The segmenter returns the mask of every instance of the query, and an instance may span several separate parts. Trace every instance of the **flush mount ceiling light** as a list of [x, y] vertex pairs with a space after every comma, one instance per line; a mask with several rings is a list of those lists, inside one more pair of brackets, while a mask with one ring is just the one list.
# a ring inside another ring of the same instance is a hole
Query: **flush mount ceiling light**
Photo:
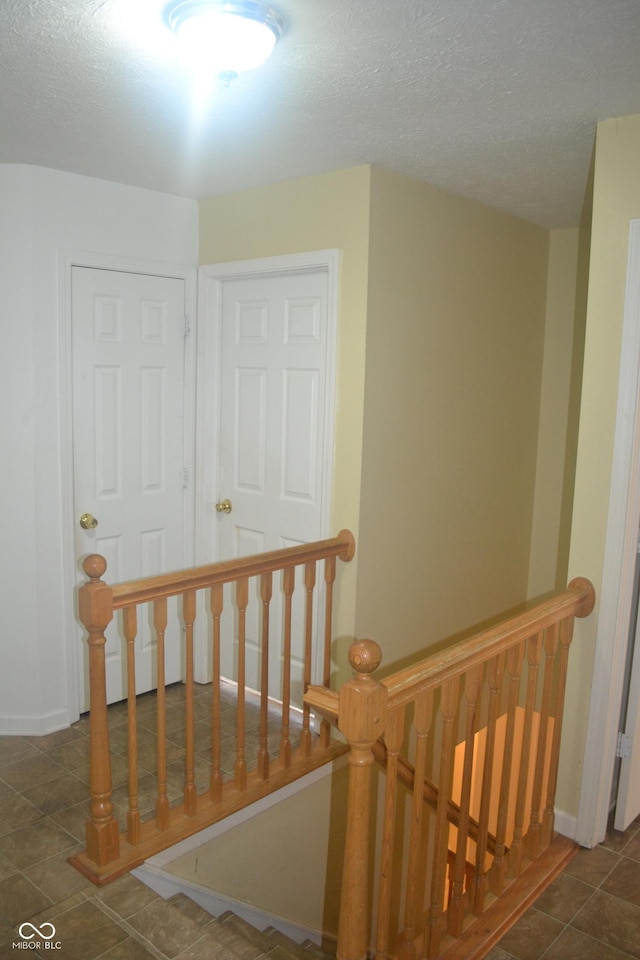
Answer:
[[164, 14], [167, 23], [189, 50], [189, 56], [210, 64], [214, 72], [226, 80], [232, 79], [242, 72], [253, 69], [266, 61], [284, 31], [285, 23], [278, 11], [259, 0], [239, 0], [235, 2], [219, 2], [215, 0], [178, 0], [167, 7]]

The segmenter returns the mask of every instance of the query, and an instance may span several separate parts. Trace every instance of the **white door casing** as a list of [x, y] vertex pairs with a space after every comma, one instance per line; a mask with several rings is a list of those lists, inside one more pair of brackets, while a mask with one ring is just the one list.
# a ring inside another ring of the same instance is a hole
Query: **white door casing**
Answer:
[[625, 738], [625, 747], [621, 761], [616, 803], [614, 827], [618, 830], [624, 831], [640, 813], [640, 622], [637, 621], [630, 676], [627, 706], [622, 732]]
[[[631, 619], [640, 511], [640, 219], [630, 222], [630, 233], [613, 464], [602, 583], [600, 592], [594, 667], [577, 825], [575, 840], [590, 848], [604, 839], [608, 821]], [[624, 761], [621, 768], [620, 787], [634, 789], [635, 799], [629, 807], [620, 793], [617, 802], [628, 809], [640, 808], [640, 783], [631, 784], [624, 775]], [[628, 716], [626, 725], [640, 729], [640, 699], [633, 687], [630, 691], [630, 706], [634, 704], [635, 717]], [[640, 753], [640, 739], [636, 738], [633, 748], [635, 764]], [[637, 684], [640, 678], [636, 669], [633, 681]]]
[[[207, 439], [201, 445], [219, 451], [215, 462], [205, 465], [203, 497], [206, 507], [201, 544], [205, 559], [222, 559], [275, 549], [328, 536], [332, 473], [338, 256], [335, 250], [296, 256], [201, 267], [200, 276], [200, 361], [209, 370], [207, 396], [200, 399], [208, 412], [205, 425]], [[247, 685], [258, 686], [259, 605], [257, 596], [252, 597], [247, 618]], [[299, 583], [294, 594], [294, 640], [299, 646], [293, 651], [294, 699], [299, 699], [302, 671], [303, 591]], [[278, 604], [273, 603], [270, 650], [270, 692], [277, 697], [281, 662]], [[236, 651], [227, 643], [223, 660], [223, 674], [234, 676]], [[214, 506], [227, 498], [233, 506], [229, 514], [217, 512]], [[216, 387], [212, 383], [213, 369], [218, 373]]]
[[[632, 643], [629, 629], [634, 613], [631, 602], [627, 603], [628, 578], [636, 575], [638, 559], [638, 525], [640, 521], [640, 221], [631, 221], [627, 285], [625, 308], [624, 331], [627, 339], [626, 346], [630, 346], [631, 337], [634, 348], [632, 358], [635, 365], [635, 385], [629, 385], [630, 402], [636, 405], [630, 407], [629, 437], [631, 444], [628, 487], [627, 525], [635, 524], [632, 538], [630, 529], [625, 529], [625, 547], [623, 557], [625, 587], [621, 597], [625, 605], [620, 611], [620, 618], [627, 617], [627, 644]], [[622, 733], [625, 739], [625, 747], [620, 764], [614, 825], [616, 830], [625, 830], [640, 813], [640, 625], [637, 621], [632, 657], [625, 657], [625, 664], [630, 665], [626, 711], [622, 721]], [[631, 539], [635, 543], [636, 553], [631, 558]]]
[[[189, 547], [185, 536], [189, 443], [185, 422], [185, 279], [75, 266], [71, 272], [74, 525], [77, 557], [96, 551], [107, 558], [106, 582], [117, 582], [185, 567]], [[139, 693], [156, 685], [155, 642], [148, 611], [140, 611], [136, 644], [136, 686]], [[108, 701], [120, 700], [126, 693], [122, 638], [117, 619], [108, 629], [106, 651]], [[174, 606], [166, 639], [167, 683], [181, 677], [181, 629]], [[99, 523], [95, 529], [80, 528], [80, 515], [93, 514]]]

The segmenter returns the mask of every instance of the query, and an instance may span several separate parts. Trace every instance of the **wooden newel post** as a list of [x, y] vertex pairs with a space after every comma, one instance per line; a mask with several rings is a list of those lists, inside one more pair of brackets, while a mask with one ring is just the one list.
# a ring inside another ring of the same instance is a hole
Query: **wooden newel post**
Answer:
[[101, 867], [119, 856], [119, 834], [117, 822], [113, 816], [111, 796], [112, 782], [106, 691], [105, 650], [105, 631], [113, 616], [111, 588], [100, 579], [106, 571], [106, 560], [98, 555], [90, 555], [83, 561], [83, 569], [89, 580], [79, 588], [79, 616], [88, 632], [90, 693], [90, 790], [91, 796], [90, 817], [86, 825], [86, 845], [88, 858]]
[[380, 664], [382, 657], [380, 648], [374, 641], [364, 640], [354, 642], [349, 651], [349, 659], [355, 675], [339, 691], [338, 714], [338, 727], [350, 744], [350, 768], [346, 833], [337, 952], [337, 960], [362, 960], [366, 957], [369, 938], [368, 919], [369, 897], [368, 893], [371, 766], [373, 762], [372, 748], [385, 729], [387, 689], [371, 675]]

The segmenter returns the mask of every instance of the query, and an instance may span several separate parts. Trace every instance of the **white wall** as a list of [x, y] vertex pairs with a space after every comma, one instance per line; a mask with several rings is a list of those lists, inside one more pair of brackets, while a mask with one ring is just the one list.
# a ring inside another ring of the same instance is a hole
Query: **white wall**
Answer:
[[0, 587], [0, 733], [45, 733], [74, 721], [73, 665], [69, 662], [66, 617], [70, 600], [65, 580], [63, 548], [65, 491], [72, 478], [64, 476], [63, 423], [66, 386], [62, 381], [61, 333], [60, 260], [70, 251], [196, 266], [198, 261], [198, 209], [195, 201], [32, 166], [0, 164], [0, 279], [3, 346], [0, 373], [3, 461], [0, 512]]
[[3, 348], [0, 352], [0, 403], [2, 411], [2, 455], [0, 514], [0, 715], [27, 708], [27, 704], [38, 704], [41, 698], [37, 645], [38, 615], [29, 591], [36, 580], [34, 434], [34, 334], [32, 318], [31, 247], [32, 225], [31, 191], [28, 182], [15, 167], [0, 168], [0, 183], [0, 302]]

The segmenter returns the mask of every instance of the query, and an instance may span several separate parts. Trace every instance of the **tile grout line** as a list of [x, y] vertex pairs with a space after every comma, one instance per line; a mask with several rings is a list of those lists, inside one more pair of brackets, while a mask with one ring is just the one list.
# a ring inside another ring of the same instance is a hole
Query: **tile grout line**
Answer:
[[[561, 929], [553, 940], [545, 949], [538, 959], [539, 960], [543, 960], [547, 956], [552, 948], [571, 926], [574, 919], [578, 916], [581, 911], [592, 898], [598, 888], [592, 887], [592, 891], [580, 908], [574, 913], [569, 921], [560, 921], [563, 925], [562, 929]], [[589, 935], [585, 934], [587, 936], [595, 943], [602, 943]], [[532, 906], [535, 911], [535, 902]]]
[[[611, 897], [621, 903], [633, 906], [632, 902], [602, 889], [602, 886], [618, 867], [622, 859], [631, 859], [624, 857], [621, 851], [615, 851], [603, 844], [602, 848], [616, 857], [616, 861], [607, 873], [603, 875], [597, 886], [587, 885], [592, 887], [592, 892], [567, 923], [564, 924], [564, 928], [546, 949], [538, 960], [544, 960], [551, 948], [568, 928], [574, 929], [582, 935], [589, 938], [594, 943], [611, 947], [630, 960], [638, 960], [632, 955], [621, 949], [594, 937], [578, 927], [574, 926], [574, 922], [586, 908], [597, 892]], [[636, 835], [637, 830], [629, 839], [623, 850], [629, 845]], [[637, 866], [640, 870], [640, 861]]]
[[[536, 907], [535, 903], [531, 906], [530, 910], [555, 920], [562, 924], [562, 927], [536, 960], [542, 960], [551, 955], [551, 951], [568, 929], [580, 934], [593, 943], [601, 947], [607, 947], [617, 950], [621, 957], [630, 960], [639, 960], [619, 947], [615, 947], [574, 926], [575, 920], [588, 905], [598, 891], [627, 906], [638, 906], [631, 901], [602, 889], [603, 884], [615, 871], [623, 860], [635, 864], [640, 872], [640, 862], [624, 855], [624, 851], [639, 833], [640, 828], [634, 830], [625, 843], [621, 850], [615, 850], [605, 846], [605, 842], [597, 846], [614, 857], [615, 861], [610, 868], [598, 881], [597, 886], [579, 877], [565, 872], [561, 875], [587, 886], [591, 891], [584, 903], [573, 913], [568, 921], [561, 920], [550, 913]], [[508, 956], [512, 956], [508, 951], [504, 951]], [[500, 948], [500, 941], [496, 946]]]
[[[129, 918], [123, 918], [114, 910], [106, 904], [98, 897], [95, 895], [90, 899], [99, 909], [125, 931], [131, 938], [139, 943], [153, 955], [158, 960], [169, 960], [168, 955], [159, 950], [128, 922]], [[93, 960], [98, 960], [111, 950], [113, 950], [113, 945], [97, 957]], [[146, 908], [143, 908], [130, 916], [135, 916]]]

